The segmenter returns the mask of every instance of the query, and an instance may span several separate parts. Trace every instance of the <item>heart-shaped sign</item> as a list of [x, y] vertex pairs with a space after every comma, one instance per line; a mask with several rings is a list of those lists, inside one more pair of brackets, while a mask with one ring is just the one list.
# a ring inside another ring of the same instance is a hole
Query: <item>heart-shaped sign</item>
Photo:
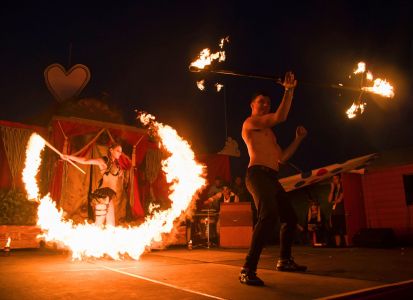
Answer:
[[47, 67], [44, 72], [45, 80], [47, 86], [50, 92], [51, 92], [58, 102], [63, 102], [70, 99], [77, 97], [89, 81], [90, 79], [90, 71], [86, 66], [81, 64], [77, 64], [71, 67], [68, 72], [62, 65], [56, 63]]

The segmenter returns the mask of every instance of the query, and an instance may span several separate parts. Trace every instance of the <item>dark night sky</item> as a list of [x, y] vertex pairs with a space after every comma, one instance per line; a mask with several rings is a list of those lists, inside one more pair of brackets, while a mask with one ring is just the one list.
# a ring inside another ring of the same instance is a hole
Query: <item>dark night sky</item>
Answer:
[[[280, 76], [292, 69], [299, 81], [289, 119], [275, 130], [281, 144], [284, 148], [294, 136], [296, 126], [302, 124], [308, 129], [309, 135], [291, 162], [306, 170], [337, 162], [378, 151], [413, 146], [413, 98], [411, 94], [413, 67], [412, 5], [407, 1], [388, 1], [379, 5], [379, 1], [312, 1], [284, 3], [257, 1], [241, 4], [234, 1], [217, 2], [179, 1], [112, 1], [108, 4], [76, 1], [45, 4], [38, 1], [28, 5], [14, 4], [3, 7], [0, 14], [1, 34], [1, 79], [2, 105], [0, 119], [21, 122], [35, 122], [56, 103], [44, 83], [43, 71], [50, 64], [59, 63], [66, 67], [80, 63], [89, 67], [92, 77], [80, 97], [100, 96], [103, 91], [110, 95], [109, 104], [121, 110], [128, 124], [134, 124], [135, 109], [148, 111], [156, 116], [159, 121], [173, 126], [180, 134], [191, 142], [196, 153], [217, 152], [225, 145], [225, 102], [227, 106], [228, 135], [238, 140], [243, 157], [235, 162], [236, 171], [244, 169], [246, 161], [246, 149], [240, 137], [241, 122], [250, 114], [249, 98], [257, 90], [264, 90], [272, 95], [273, 109], [278, 105], [283, 89], [270, 81], [214, 75], [203, 76], [188, 71], [189, 64], [205, 46], [216, 50], [220, 38], [229, 35], [230, 42], [226, 47], [227, 61], [218, 67], [241, 72]], [[366, 112], [356, 119], [348, 120], [344, 112], [358, 94], [331, 89], [328, 85], [340, 82], [351, 84], [345, 80], [361, 59], [376, 76], [385, 77], [395, 86], [396, 97], [392, 100], [374, 96], [365, 96], [368, 103]], [[218, 81], [226, 86], [226, 102], [223, 93], [201, 92], [196, 88], [195, 81], [203, 77], [211, 83]], [[73, 49], [69, 66], [69, 44]]]

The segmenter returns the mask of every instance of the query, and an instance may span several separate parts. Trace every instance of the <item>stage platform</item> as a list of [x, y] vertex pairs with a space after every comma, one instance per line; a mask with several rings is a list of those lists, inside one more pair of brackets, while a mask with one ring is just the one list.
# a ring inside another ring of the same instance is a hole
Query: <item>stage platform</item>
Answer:
[[[0, 258], [0, 299], [141, 299], [315, 299], [319, 298], [336, 299], [387, 299], [378, 297], [378, 286], [390, 292], [401, 285], [411, 296], [413, 281], [413, 248], [372, 249], [368, 248], [313, 248], [309, 246], [294, 246], [294, 257], [298, 263], [307, 265], [309, 269], [306, 273], [288, 273], [274, 271], [274, 264], [278, 251], [277, 245], [264, 249], [257, 274], [265, 281], [265, 287], [253, 287], [240, 284], [238, 280], [238, 274], [246, 253], [246, 249], [197, 248], [192, 250], [182, 247], [176, 247], [163, 250], [154, 250], [143, 255], [139, 261], [130, 260], [116, 261], [108, 259], [89, 259], [85, 261], [72, 261], [69, 253], [50, 249], [12, 250], [7, 257], [2, 252]], [[403, 294], [393, 299], [403, 299]]]

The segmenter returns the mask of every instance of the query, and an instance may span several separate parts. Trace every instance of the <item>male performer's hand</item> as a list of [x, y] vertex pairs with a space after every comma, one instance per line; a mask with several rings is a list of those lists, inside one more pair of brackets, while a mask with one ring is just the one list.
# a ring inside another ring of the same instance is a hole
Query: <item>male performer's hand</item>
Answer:
[[295, 80], [294, 74], [290, 71], [285, 74], [284, 82], [282, 84], [284, 87], [286, 91], [294, 89], [297, 85], [297, 80]]

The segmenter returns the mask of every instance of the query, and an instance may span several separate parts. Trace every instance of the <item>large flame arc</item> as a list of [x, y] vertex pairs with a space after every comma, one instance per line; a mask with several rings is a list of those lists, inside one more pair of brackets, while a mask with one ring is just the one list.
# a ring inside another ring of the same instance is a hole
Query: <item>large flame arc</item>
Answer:
[[152, 116], [152, 124], [160, 138], [161, 146], [171, 155], [166, 159], [162, 161], [162, 169], [165, 173], [167, 182], [171, 183], [170, 193], [169, 197], [172, 203], [169, 209], [155, 212], [146, 218], [144, 223], [139, 226], [125, 228], [108, 226], [102, 227], [89, 223], [75, 224], [70, 220], [64, 219], [62, 210], [58, 210], [54, 201], [47, 195], [40, 199], [36, 176], [41, 163], [40, 155], [45, 146], [44, 140], [37, 134], [32, 134], [27, 145], [25, 167], [23, 173], [23, 180], [25, 184], [29, 199], [36, 199], [40, 203], [38, 209], [38, 225], [42, 231], [41, 238], [47, 242], [52, 241], [62, 248], [69, 249], [72, 253], [72, 259], [81, 259], [87, 257], [102, 257], [106, 255], [118, 260], [127, 255], [137, 260], [150, 247], [153, 242], [159, 242], [162, 238], [162, 234], [171, 232], [175, 221], [189, 206], [197, 192], [206, 184], [205, 175], [205, 167], [195, 161], [195, 156], [188, 143], [178, 135], [173, 128], [154, 121]]

